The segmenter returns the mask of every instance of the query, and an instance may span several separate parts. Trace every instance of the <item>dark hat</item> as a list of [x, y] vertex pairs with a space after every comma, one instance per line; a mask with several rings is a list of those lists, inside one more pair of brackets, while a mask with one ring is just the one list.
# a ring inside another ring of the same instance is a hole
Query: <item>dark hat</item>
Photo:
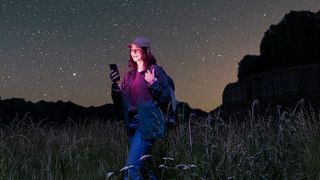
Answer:
[[151, 47], [150, 42], [147, 38], [142, 37], [139, 37], [135, 38], [130, 44], [129, 43], [127, 47], [130, 48], [132, 44], [134, 44], [138, 46], [139, 47], [145, 47], [149, 48]]

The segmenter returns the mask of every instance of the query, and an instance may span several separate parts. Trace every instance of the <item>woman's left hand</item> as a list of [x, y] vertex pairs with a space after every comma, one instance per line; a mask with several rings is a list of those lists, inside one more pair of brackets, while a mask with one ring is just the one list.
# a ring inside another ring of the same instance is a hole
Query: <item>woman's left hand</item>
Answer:
[[157, 80], [154, 73], [154, 69], [150, 70], [152, 71], [148, 70], [145, 72], [145, 77], [144, 78], [146, 82], [150, 85]]

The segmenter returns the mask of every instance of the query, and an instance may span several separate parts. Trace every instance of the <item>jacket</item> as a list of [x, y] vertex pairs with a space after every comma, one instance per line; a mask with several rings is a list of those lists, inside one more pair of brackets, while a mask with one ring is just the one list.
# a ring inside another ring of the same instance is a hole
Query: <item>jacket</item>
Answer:
[[[168, 104], [169, 101], [171, 101], [170, 88], [169, 90], [168, 80], [167, 76], [165, 72], [160, 66], [156, 65], [152, 65], [144, 70], [143, 76], [146, 71], [148, 70], [152, 71], [154, 68], [155, 77], [158, 79], [148, 87], [149, 92], [152, 97], [152, 101], [146, 102], [138, 105], [139, 127], [141, 131], [143, 139], [155, 139], [162, 138], [165, 133], [164, 121], [164, 117], [159, 107], [162, 104]], [[122, 107], [124, 114], [125, 125], [128, 133], [129, 132], [128, 103], [130, 97], [125, 96], [128, 91], [128, 86], [130, 86], [133, 80], [136, 70], [131, 70], [126, 73], [120, 86], [116, 83], [112, 83], [112, 98], [115, 105], [119, 107]]]

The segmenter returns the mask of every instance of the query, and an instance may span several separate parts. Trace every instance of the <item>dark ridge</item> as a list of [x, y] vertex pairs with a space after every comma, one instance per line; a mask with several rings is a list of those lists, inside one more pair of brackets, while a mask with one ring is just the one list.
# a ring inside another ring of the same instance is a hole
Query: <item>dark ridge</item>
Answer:
[[84, 121], [97, 119], [102, 120], [111, 120], [113, 121], [121, 118], [120, 112], [115, 107], [113, 104], [107, 104], [102, 106], [96, 107], [90, 107], [86, 108], [75, 104], [69, 101], [67, 102], [60, 101], [54, 102], [47, 102], [42, 100], [38, 102], [34, 103], [29, 101], [25, 101], [24, 99], [20, 98], [14, 98], [10, 99], [0, 100], [0, 117], [1, 123], [7, 124], [13, 121], [14, 119], [19, 120], [24, 119], [31, 120], [34, 122], [38, 122], [42, 121], [59, 124], [65, 123], [69, 120], [76, 122], [84, 122]]
[[[115, 104], [107, 104], [97, 107], [83, 107], [73, 103], [69, 101], [67, 102], [60, 101], [54, 102], [47, 102], [42, 100], [38, 102], [34, 103], [20, 98], [15, 98], [0, 100], [0, 123], [5, 124], [10, 124], [14, 120], [19, 120], [23, 119], [28, 120], [34, 122], [38, 122], [42, 121], [51, 123], [59, 125], [71, 121], [77, 123], [95, 120], [105, 121], [109, 120], [114, 121], [119, 121], [123, 120], [123, 116], [121, 110], [116, 108]], [[188, 104], [180, 101], [177, 105], [177, 112], [184, 116], [187, 120], [192, 112], [198, 117], [206, 117], [208, 113], [198, 109], [192, 109]]]

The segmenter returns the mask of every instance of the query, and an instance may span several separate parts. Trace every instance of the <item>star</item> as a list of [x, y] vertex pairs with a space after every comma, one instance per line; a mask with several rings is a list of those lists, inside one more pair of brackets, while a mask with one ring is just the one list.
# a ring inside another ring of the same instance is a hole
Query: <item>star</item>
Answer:
[[[144, 36], [150, 39], [152, 52], [158, 63], [174, 80], [176, 87], [176, 95], [179, 101], [187, 102], [191, 107], [203, 109], [209, 111], [221, 104], [224, 87], [229, 83], [234, 82], [237, 77], [237, 69], [239, 61], [247, 54], [259, 55], [260, 51], [260, 43], [264, 33], [271, 25], [279, 22], [283, 16], [291, 10], [309, 10], [317, 12], [320, 5], [319, 0], [294, 1], [290, 0], [272, 1], [207, 1], [187, 1], [183, 0], [167, 1], [150, 1], [146, 2], [138, 1], [86, 1], [68, 0], [68, 3], [59, 3], [55, 1], [23, 0], [14, 1], [10, 0], [5, 0], [0, 2], [0, 32], [1, 36], [0, 47], [0, 91], [3, 98], [21, 97], [33, 101], [40, 99], [62, 100], [75, 100], [74, 103], [85, 106], [98, 106], [113, 102], [109, 91], [111, 83], [108, 77], [109, 71], [108, 64], [116, 63], [121, 73], [121, 78], [128, 69], [128, 53], [127, 44], [138, 36]], [[93, 95], [76, 98], [88, 92], [88, 87], [95, 90]], [[222, 78], [218, 75], [226, 72], [228, 66], [228, 72]]]

